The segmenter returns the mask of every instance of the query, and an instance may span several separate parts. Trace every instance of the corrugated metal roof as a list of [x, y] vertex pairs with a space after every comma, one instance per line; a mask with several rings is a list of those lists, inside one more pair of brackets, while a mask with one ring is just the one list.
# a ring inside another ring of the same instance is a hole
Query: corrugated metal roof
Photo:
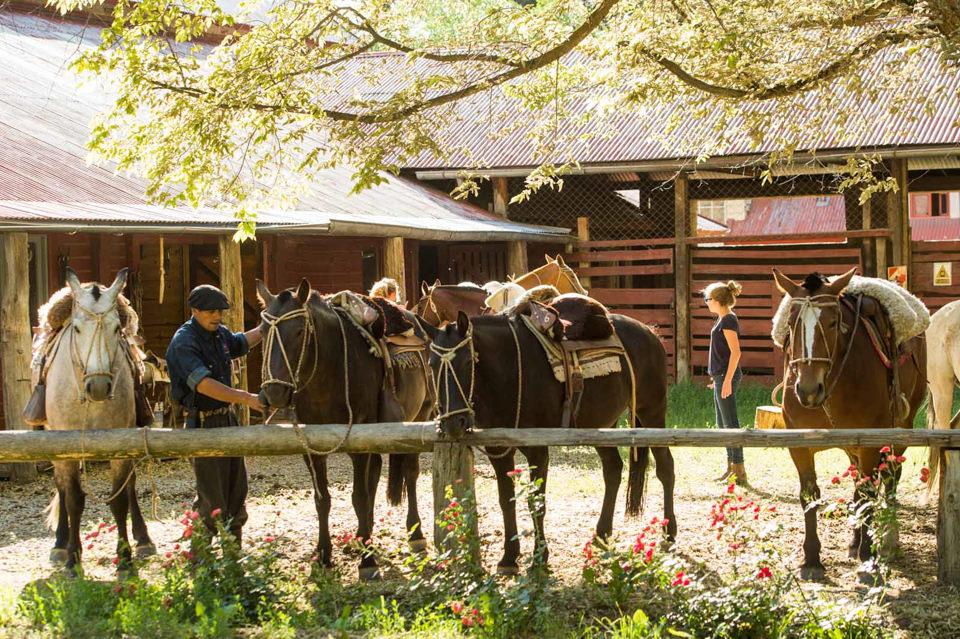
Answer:
[[910, 217], [911, 239], [914, 241], [930, 241], [953, 240], [960, 240], [960, 218], [934, 217]]
[[[673, 117], [690, 112], [690, 105], [683, 103], [666, 104], [643, 111], [620, 110], [605, 118], [597, 110], [595, 96], [581, 93], [566, 100], [562, 108], [570, 115], [560, 121], [557, 152], [551, 158], [536, 157], [531, 132], [544, 117], [553, 122], [554, 112], [540, 114], [521, 108], [498, 87], [458, 102], [439, 136], [451, 151], [444, 159], [426, 153], [401, 163], [415, 169], [502, 168], [532, 167], [544, 160], [563, 162], [573, 158], [582, 165], [651, 162], [688, 160], [706, 152], [713, 157], [752, 155], [779, 150], [778, 137], [784, 135], [793, 122], [773, 118], [760, 145], [755, 147], [745, 135], [728, 127], [717, 129], [721, 108], [704, 118], [682, 117], [674, 124]], [[933, 47], [917, 54], [912, 81], [916, 83], [915, 95], [938, 95], [933, 109], [927, 114], [921, 106], [893, 109], [888, 90], [871, 97], [836, 88], [830, 105], [821, 107], [822, 101], [814, 91], [805, 95], [791, 114], [792, 121], [806, 113], [822, 116], [826, 112], [842, 111], [854, 114], [843, 127], [835, 125], [817, 128], [817, 132], [796, 141], [799, 151], [860, 149], [869, 150], [894, 147], [944, 146], [945, 153], [955, 153], [960, 144], [960, 101], [954, 99], [960, 89], [960, 70], [945, 65]], [[401, 54], [378, 54], [345, 62], [338, 78], [343, 101], [357, 92], [367, 99], [394, 94], [414, 78], [437, 70], [437, 63], [419, 58], [409, 59]], [[885, 63], [902, 52], [891, 48], [874, 59], [871, 66], [861, 74], [861, 78], [886, 78]], [[705, 148], [681, 148], [677, 140], [705, 141]], [[580, 139], [586, 133], [598, 134], [590, 139]], [[666, 141], [664, 132], [672, 128], [671, 137]], [[755, 110], [768, 109], [768, 105], [758, 105]], [[614, 131], [613, 135], [599, 135], [605, 131]], [[945, 91], [934, 92], [942, 84]]]
[[[85, 146], [93, 116], [108, 105], [108, 92], [95, 81], [80, 87], [78, 77], [66, 67], [79, 50], [99, 43], [99, 28], [52, 18], [0, 10], [0, 219], [7, 223], [46, 225], [56, 222], [98, 225], [164, 225], [191, 228], [228, 228], [236, 222], [222, 213], [144, 205], [145, 183], [135, 177], [116, 173], [112, 167], [87, 164]], [[462, 202], [413, 181], [385, 174], [386, 183], [351, 196], [353, 169], [339, 168], [321, 172], [293, 211], [259, 213], [257, 222], [263, 230], [284, 227], [345, 234], [355, 227], [370, 235], [380, 235], [377, 225], [407, 237], [478, 237], [562, 241], [568, 239], [569, 229], [513, 223], [467, 202]]]
[[780, 198], [757, 198], [752, 200], [745, 219], [729, 221], [729, 236], [739, 236], [820, 233], [838, 231], [842, 233], [846, 229], [844, 201], [844, 196], [814, 196], [812, 197]]

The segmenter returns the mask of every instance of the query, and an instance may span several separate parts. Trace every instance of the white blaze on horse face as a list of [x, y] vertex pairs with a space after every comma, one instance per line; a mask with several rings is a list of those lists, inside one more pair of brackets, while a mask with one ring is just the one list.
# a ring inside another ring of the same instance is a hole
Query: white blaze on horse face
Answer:
[[807, 306], [802, 309], [801, 321], [803, 326], [804, 336], [803, 345], [804, 343], [804, 357], [809, 358], [814, 358], [814, 350], [816, 331], [821, 313], [821, 309], [813, 306]]
[[[76, 346], [76, 353], [86, 374], [111, 374], [120, 337], [120, 321], [118, 312], [108, 312], [115, 304], [119, 290], [101, 289], [100, 298], [95, 300], [90, 288], [78, 287], [80, 294], [76, 302], [78, 306], [89, 313], [78, 310], [72, 318], [71, 327]], [[97, 315], [102, 314], [102, 324], [99, 329]], [[74, 289], [75, 295], [79, 291]]]

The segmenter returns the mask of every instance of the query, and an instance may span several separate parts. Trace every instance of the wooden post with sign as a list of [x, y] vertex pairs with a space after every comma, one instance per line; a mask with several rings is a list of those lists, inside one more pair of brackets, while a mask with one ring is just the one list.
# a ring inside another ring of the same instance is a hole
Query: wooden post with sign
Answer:
[[[240, 244], [234, 241], [232, 235], [220, 235], [218, 245], [220, 272], [220, 287], [226, 296], [231, 306], [223, 314], [223, 322], [231, 331], [240, 332], [244, 330], [244, 307], [242, 274], [241, 251]], [[234, 374], [234, 386], [245, 391], [248, 386], [246, 364], [246, 356], [237, 360], [240, 364], [239, 371]], [[242, 405], [239, 409], [240, 423], [247, 426], [250, 422], [250, 408]]]
[[[0, 364], [2, 368], [3, 408], [6, 430], [32, 430], [22, 417], [22, 411], [30, 397], [31, 324], [29, 317], [29, 249], [27, 234], [6, 232], [2, 234], [3, 271], [0, 286]], [[36, 463], [16, 463], [11, 465], [11, 480], [18, 482], [28, 482], [37, 478]]]

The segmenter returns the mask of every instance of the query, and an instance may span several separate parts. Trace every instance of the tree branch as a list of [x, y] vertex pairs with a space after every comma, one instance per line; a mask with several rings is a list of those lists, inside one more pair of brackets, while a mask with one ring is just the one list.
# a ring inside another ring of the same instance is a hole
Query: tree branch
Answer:
[[596, 29], [619, 0], [603, 0], [581, 25], [565, 40], [553, 48], [537, 56], [520, 62], [513, 68], [488, 78], [484, 78], [455, 91], [417, 102], [395, 111], [363, 114], [325, 109], [316, 109], [276, 104], [225, 100], [216, 92], [193, 87], [179, 86], [160, 81], [147, 79], [146, 82], [157, 88], [200, 98], [213, 99], [218, 108], [237, 110], [251, 109], [256, 111], [320, 115], [335, 121], [352, 122], [360, 124], [376, 124], [397, 122], [421, 111], [451, 103], [500, 85], [511, 80], [544, 67], [558, 60], [571, 51]]
[[781, 83], [757, 89], [744, 89], [713, 84], [699, 78], [688, 72], [675, 62], [653, 51], [641, 49], [642, 54], [669, 72], [684, 83], [702, 92], [719, 97], [730, 98], [744, 98], [761, 101], [785, 97], [799, 93], [818, 83], [829, 81], [839, 76], [851, 66], [890, 46], [904, 42], [918, 35], [913, 29], [904, 31], [888, 31], [875, 34], [852, 46], [847, 53], [810, 75], [789, 82]]

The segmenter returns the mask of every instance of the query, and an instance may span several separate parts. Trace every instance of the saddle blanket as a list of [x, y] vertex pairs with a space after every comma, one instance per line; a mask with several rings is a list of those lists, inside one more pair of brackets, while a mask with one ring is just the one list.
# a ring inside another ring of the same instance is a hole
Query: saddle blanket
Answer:
[[[579, 356], [580, 367], [584, 380], [622, 371], [620, 356], [622, 349], [617, 342], [609, 340], [597, 341], [595, 349], [591, 347], [582, 351]], [[561, 347], [538, 329], [529, 316], [519, 315], [530, 332], [535, 336], [545, 352], [555, 378], [559, 382], [566, 382], [566, 372]], [[584, 346], [591, 343], [583, 342]]]

